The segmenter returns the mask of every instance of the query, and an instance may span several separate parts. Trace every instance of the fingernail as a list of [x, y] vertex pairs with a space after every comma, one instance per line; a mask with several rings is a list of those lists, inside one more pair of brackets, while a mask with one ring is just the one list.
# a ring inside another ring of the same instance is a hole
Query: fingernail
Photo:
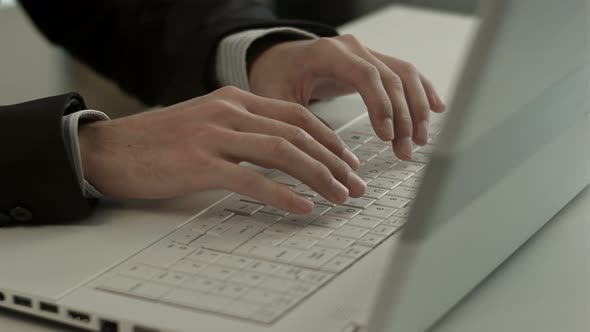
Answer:
[[335, 179], [333, 179], [332, 182], [332, 196], [335, 200], [337, 202], [341, 202], [345, 201], [348, 197], [349, 193], [348, 189], [341, 183]]
[[445, 110], [446, 109], [446, 105], [445, 104], [442, 100], [440, 96], [435, 92], [434, 91], [433, 96], [435, 100], [436, 104], [438, 104], [439, 111], [441, 112]]
[[362, 194], [366, 191], [367, 186], [364, 180], [361, 179], [355, 172], [351, 171], [348, 175], [347, 180], [347, 184], [349, 188], [353, 189], [352, 191]]
[[397, 143], [398, 147], [398, 148], [401, 154], [401, 159], [408, 160], [412, 158], [412, 142], [410, 137], [402, 137], [402, 139], [401, 137]]
[[394, 136], [393, 127], [393, 120], [388, 118], [383, 121], [381, 128], [381, 137], [382, 135], [384, 141], [389, 141], [393, 140]]
[[347, 147], [346, 147], [343, 154], [343, 160], [352, 168], [356, 170], [359, 166], [360, 165], [360, 161], [356, 155]]
[[421, 121], [417, 124], [416, 137], [418, 141], [417, 143], [420, 145], [423, 145], [427, 143], [428, 139], [428, 121], [426, 120], [422, 120], [424, 121]]
[[298, 197], [295, 201], [296, 209], [302, 213], [307, 213], [311, 212], [314, 206], [314, 204], [312, 201], [297, 194]]

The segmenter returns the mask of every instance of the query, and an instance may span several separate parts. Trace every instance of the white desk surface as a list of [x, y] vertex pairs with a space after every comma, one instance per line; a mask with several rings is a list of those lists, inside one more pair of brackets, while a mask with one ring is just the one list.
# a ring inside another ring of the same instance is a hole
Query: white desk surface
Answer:
[[[540, 332], [590, 332], [590, 187], [586, 189], [567, 206], [470, 295], [443, 319], [432, 331], [441, 332], [531, 331]], [[448, 98], [452, 95], [451, 87], [455, 81], [477, 23], [476, 18], [398, 6], [392, 6], [356, 21], [342, 28], [342, 32], [355, 34], [370, 47], [409, 60], [415, 64], [435, 83], [442, 95]], [[0, 331], [15, 331], [38, 332], [73, 330], [62, 326], [21, 315], [0, 311]]]

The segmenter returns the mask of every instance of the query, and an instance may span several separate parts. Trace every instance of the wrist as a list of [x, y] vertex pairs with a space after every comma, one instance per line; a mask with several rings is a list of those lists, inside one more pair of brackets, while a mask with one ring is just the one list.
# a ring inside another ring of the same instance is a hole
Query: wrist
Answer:
[[102, 127], [106, 121], [100, 121], [98, 122], [94, 122], [81, 125], [78, 128], [78, 136], [81, 160], [83, 172], [83, 178], [94, 185], [98, 185], [96, 176], [99, 165], [97, 161], [103, 160], [105, 158], [100, 157], [100, 150], [98, 142], [101, 136]]

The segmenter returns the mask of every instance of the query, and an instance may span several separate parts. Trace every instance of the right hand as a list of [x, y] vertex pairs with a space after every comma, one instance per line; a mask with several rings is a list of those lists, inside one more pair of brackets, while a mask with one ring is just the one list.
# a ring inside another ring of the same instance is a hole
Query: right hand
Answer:
[[287, 187], [273, 181], [238, 163], [245, 161], [267, 168], [276, 168], [298, 179], [332, 202], [338, 204], [350, 197], [358, 197], [364, 193], [367, 185], [352, 171], [359, 166], [359, 161], [338, 136], [304, 107], [294, 103], [259, 97], [233, 87], [225, 87], [203, 96], [156, 111], [143, 113], [115, 120], [95, 122], [79, 127], [80, 147], [85, 178], [105, 196], [122, 199], [148, 199], [167, 198], [212, 189], [225, 189], [249, 196], [286, 211], [294, 213], [309, 213], [314, 204]]

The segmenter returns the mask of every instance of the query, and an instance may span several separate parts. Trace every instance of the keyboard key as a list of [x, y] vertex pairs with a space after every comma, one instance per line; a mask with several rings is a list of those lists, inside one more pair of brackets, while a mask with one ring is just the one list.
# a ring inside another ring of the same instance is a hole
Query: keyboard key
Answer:
[[313, 222], [314, 220], [318, 218], [318, 216], [314, 215], [307, 215], [291, 214], [282, 218], [281, 223], [285, 222], [300, 226], [304, 226], [309, 224]]
[[326, 215], [324, 215], [315, 220], [312, 224], [312, 225], [331, 228], [334, 229], [339, 227], [346, 223], [348, 219], [334, 216]]
[[154, 281], [167, 284], [172, 286], [176, 286], [180, 285], [190, 279], [190, 275], [184, 273], [173, 271], [165, 271], [158, 275], [153, 278], [153, 282]]
[[244, 268], [245, 271], [249, 271], [262, 274], [271, 274], [282, 266], [282, 265], [277, 263], [264, 261], [255, 260], [253, 263], [245, 267]]
[[400, 209], [395, 212], [394, 215], [398, 217], [404, 218], [408, 218], [411, 211], [411, 206], [407, 206], [405, 207]]
[[421, 149], [419, 149], [418, 152], [414, 153], [411, 161], [417, 163], [423, 163], [425, 164], [429, 162], [430, 156], [426, 154], [422, 153]]
[[231, 222], [228, 221], [218, 224], [214, 227], [210, 229], [207, 233], [209, 235], [217, 236], [221, 236], [223, 233], [235, 225]]
[[325, 227], [321, 227], [310, 225], [308, 225], [300, 230], [297, 234], [300, 236], [312, 237], [313, 238], [320, 239], [324, 238], [330, 234], [333, 230]]
[[342, 206], [336, 206], [329, 211], [328, 210], [327, 215], [331, 215], [349, 219], [359, 214], [362, 210], [360, 209]]
[[276, 247], [251, 246], [244, 249], [246, 250], [240, 250], [239, 254], [251, 257], [256, 258], [264, 259], [274, 261], [281, 263], [288, 263], [293, 260], [302, 253], [302, 251], [294, 248]]
[[331, 273], [316, 271], [311, 271], [303, 277], [303, 281], [315, 284], [318, 286], [328, 281], [334, 275]]
[[374, 187], [370, 186], [367, 186], [367, 188], [363, 196], [366, 197], [373, 199], [378, 199], [384, 196], [388, 191], [388, 190], [381, 188]]
[[376, 154], [378, 154], [390, 148], [390, 146], [385, 146], [378, 143], [368, 142], [369, 143], [362, 144], [356, 151], [360, 150], [370, 152]]
[[384, 240], [387, 238], [384, 236], [379, 235], [375, 234], [368, 234], [356, 241], [356, 244], [366, 246], [371, 248], [376, 246]]
[[384, 178], [377, 178], [375, 179], [374, 179], [369, 182], [369, 186], [374, 187], [390, 190], [402, 183], [400, 181]]
[[349, 257], [356, 259], [360, 258], [368, 252], [371, 251], [369, 250], [371, 249], [364, 246], [354, 245], [344, 249], [341, 253], [341, 255]]
[[400, 228], [406, 223], [406, 219], [401, 217], [395, 216], [391, 216], [383, 221], [381, 224], [381, 225], [386, 226], [388, 226]]
[[363, 134], [352, 132], [348, 133], [346, 133], [340, 136], [344, 142], [351, 144], [363, 144], [368, 142], [371, 140], [371, 136]]
[[341, 205], [346, 206], [357, 208], [362, 208], [362, 209], [366, 208], [372, 204], [376, 201], [373, 199], [363, 197], [355, 198], [349, 197], [346, 201], [341, 204]]
[[366, 215], [382, 219], [388, 218], [390, 216], [396, 211], [396, 209], [388, 207], [375, 205], [373, 205], [363, 211], [362, 212], [363, 215]]
[[204, 212], [202, 215], [198, 216], [195, 220], [191, 221], [191, 224], [196, 223], [210, 221], [217, 223], [223, 222], [224, 221], [228, 219], [235, 214], [232, 212], [217, 208], [216, 209]]
[[215, 265], [211, 265], [199, 272], [199, 276], [216, 280], [222, 281], [227, 279], [238, 271], [238, 270], [222, 266]]
[[342, 226], [334, 231], [332, 235], [342, 236], [344, 237], [356, 239], [360, 238], [364, 235], [369, 232], [369, 229], [363, 227], [353, 226], [347, 224], [343, 226]]
[[258, 285], [264, 280], [265, 276], [264, 274], [259, 273], [243, 271], [240, 271], [231, 276], [228, 280], [234, 282], [254, 287]]
[[196, 274], [204, 268], [207, 264], [202, 262], [198, 262], [187, 259], [182, 259], [179, 261], [171, 267], [171, 270], [190, 274]]
[[250, 240], [247, 242], [249, 243], [262, 246], [269, 246], [273, 247], [277, 246], [289, 238], [288, 236], [269, 233], [260, 233]]
[[358, 149], [354, 151], [354, 153], [357, 157], [361, 163], [363, 163], [372, 159], [376, 156], [376, 154], [372, 152], [367, 151], [363, 151], [359, 149]]
[[296, 281], [292, 280], [285, 279], [273, 277], [269, 277], [264, 280], [259, 286], [260, 289], [266, 289], [283, 294], [291, 294], [302, 297], [307, 295], [317, 289], [317, 286]]
[[346, 224], [351, 226], [355, 226], [367, 228], [371, 229], [375, 227], [381, 223], [383, 219], [373, 217], [364, 215], [359, 215], [349, 220]]
[[133, 263], [127, 263], [116, 268], [114, 272], [125, 276], [130, 277], [137, 279], [148, 280], [152, 278], [158, 274], [164, 271], [164, 270], [146, 265], [139, 264]]
[[281, 293], [266, 289], [250, 289], [247, 293], [240, 298], [240, 301], [243, 301], [247, 303], [252, 303], [261, 304], [265, 305], [277, 299], [283, 295]]
[[287, 223], [280, 222], [275, 224], [264, 230], [265, 233], [279, 236], [288, 237], [300, 231], [303, 227], [299, 225], [288, 223]]
[[203, 233], [199, 231], [194, 230], [191, 228], [183, 228], [172, 234], [171, 238], [169, 239], [173, 241], [180, 244], [187, 245], [202, 235]]
[[224, 282], [210, 289], [208, 293], [209, 294], [217, 295], [231, 298], [236, 299], [240, 297], [250, 290], [250, 288], [246, 286], [233, 283]]
[[310, 270], [304, 269], [298, 267], [290, 266], [284, 266], [284, 267], [276, 271], [272, 276], [285, 279], [301, 281], [307, 274], [309, 274]]
[[219, 265], [236, 269], [241, 269], [247, 265], [252, 263], [253, 259], [248, 258], [235, 255], [226, 255], [217, 260], [215, 264]]
[[370, 233], [380, 235], [387, 237], [391, 235], [397, 231], [399, 229], [396, 227], [387, 226], [383, 225], [380, 225], [370, 231]]
[[388, 195], [378, 200], [375, 204], [395, 208], [401, 208], [407, 205], [410, 201], [409, 199], [394, 196]]
[[325, 264], [319, 268], [321, 270], [334, 273], [338, 273], [342, 271], [352, 264], [356, 261], [356, 259], [351, 257], [340, 255], [338, 255], [333, 258]]
[[314, 197], [318, 195], [315, 191], [308, 186], [304, 184], [300, 184], [293, 188], [293, 190], [301, 195], [312, 197]]
[[263, 231], [265, 227], [261, 224], [257, 223], [235, 223], [232, 227], [225, 231], [221, 237], [212, 236], [208, 234], [204, 235], [192, 243], [197, 243], [205, 248], [230, 253], [234, 251], [234, 250], [257, 234]]
[[412, 188], [417, 189], [419, 188], [422, 182], [422, 179], [419, 177], [413, 176], [402, 183], [403, 186]]
[[280, 172], [279, 173], [278, 175], [272, 177], [272, 179], [276, 182], [287, 185], [293, 187], [297, 186], [298, 185], [302, 182], [293, 177], [284, 173]]
[[394, 168], [384, 172], [381, 176], [382, 177], [400, 181], [404, 181], [411, 177], [414, 173], [408, 171], [397, 169]]
[[266, 205], [268, 206], [266, 206], [259, 210], [259, 212], [263, 212], [269, 214], [277, 215], [280, 216], [284, 216], [288, 214], [288, 212], [286, 212], [277, 208], [270, 206]]
[[406, 161], [401, 161], [395, 164], [394, 168], [397, 169], [412, 172], [416, 172], [421, 170], [421, 169], [425, 167], [425, 164], [416, 162]]
[[170, 242], [171, 243], [159, 243], [141, 252], [135, 259], [136, 262], [163, 268], [167, 268], [171, 266], [179, 260], [192, 253], [195, 249], [187, 246]]
[[355, 240], [350, 238], [340, 236], [330, 235], [325, 238], [319, 241], [317, 244], [319, 246], [337, 249], [343, 249], [353, 244], [354, 244]]
[[110, 291], [118, 292], [127, 294], [131, 292], [135, 288], [139, 287], [143, 281], [127, 277], [119, 276], [111, 276], [103, 279], [105, 280], [101, 280], [97, 287], [99, 289]]
[[320, 247], [315, 247], [305, 251], [294, 260], [292, 262], [293, 265], [316, 269], [324, 264], [333, 257], [337, 255], [341, 251], [335, 249]]
[[192, 277], [182, 285], [182, 287], [203, 292], [207, 292], [214, 287], [220, 284], [222, 282], [202, 277]]
[[162, 297], [161, 301], [168, 303], [194, 308], [216, 311], [232, 302], [231, 298], [208, 294], [201, 292], [185, 289], [174, 289], [169, 293]]
[[237, 199], [243, 202], [248, 202], [257, 204], [261, 205], [265, 205], [265, 204], [258, 200], [245, 195], [235, 194], [234, 194], [233, 198]]
[[409, 200], [413, 199], [417, 196], [418, 192], [418, 189], [403, 186], [399, 186], [391, 190], [389, 194], [409, 199]]
[[226, 210], [240, 215], [249, 216], [262, 209], [263, 205], [252, 203], [242, 201], [235, 199], [231, 200], [224, 201], [224, 205]]
[[300, 236], [292, 236], [292, 237], [288, 239], [281, 244], [281, 246], [294, 248], [303, 250], [308, 249], [315, 245], [318, 241], [318, 240], [310, 237]]
[[138, 287], [133, 288], [129, 294], [140, 297], [149, 299], [156, 300], [160, 298], [170, 291], [171, 291], [172, 287], [164, 285], [151, 282], [143, 282], [137, 286]]
[[318, 196], [313, 197], [312, 200], [316, 205], [319, 204], [326, 206], [331, 207], [335, 206], [335, 204], [329, 201], [321, 196], [318, 195]]
[[226, 255], [218, 252], [205, 249], [198, 249], [191, 254], [192, 255], [187, 256], [187, 259], [198, 261], [200, 262], [211, 263], [215, 262], [216, 260]]
[[277, 222], [281, 219], [281, 217], [277, 215], [269, 214], [260, 212], [256, 212], [258, 213], [253, 214], [251, 218], [254, 221], [262, 223], [266, 225], [266, 226], [270, 226]]

